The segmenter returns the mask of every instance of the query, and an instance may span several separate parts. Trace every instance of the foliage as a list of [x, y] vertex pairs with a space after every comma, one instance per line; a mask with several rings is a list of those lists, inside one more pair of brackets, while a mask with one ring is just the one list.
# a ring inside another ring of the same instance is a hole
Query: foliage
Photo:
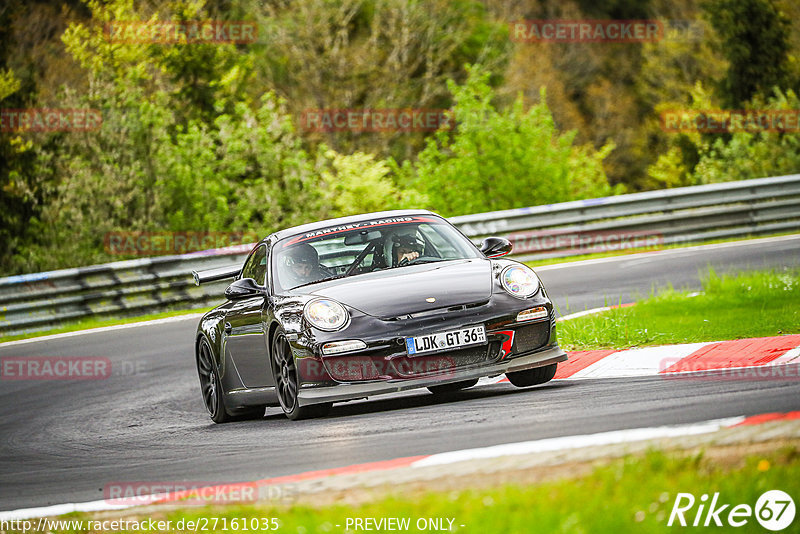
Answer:
[[[719, 138], [709, 141], [703, 141], [699, 146], [699, 161], [693, 173], [695, 183], [711, 183], [790, 174], [800, 172], [800, 138], [796, 132], [777, 132], [764, 130], [755, 132], [741, 131], [732, 133], [729, 139]], [[779, 91], [766, 105], [755, 104], [755, 109], [783, 110], [795, 115], [800, 107], [800, 101], [794, 91], [789, 90], [785, 94]]]
[[573, 145], [576, 132], [559, 133], [545, 102], [545, 94], [543, 89], [540, 102], [525, 111], [521, 96], [507, 110], [498, 110], [492, 103], [493, 92], [488, 83], [489, 75], [478, 67], [468, 68], [469, 75], [465, 84], [460, 86], [450, 80], [448, 85], [454, 96], [455, 105], [450, 116], [453, 128], [443, 128], [430, 138], [415, 163], [407, 162], [397, 167], [400, 181], [427, 194], [431, 204], [437, 211], [451, 215], [497, 210], [607, 195], [611, 193], [601, 162], [614, 147], [609, 143], [599, 151]]
[[[651, 179], [661, 187], [705, 184], [791, 174], [800, 172], [800, 139], [796, 131], [770, 131], [766, 129], [754, 131], [735, 130], [730, 133], [723, 134], [717, 133], [704, 134], [697, 132], [688, 132], [674, 135], [667, 152], [660, 155], [658, 161], [647, 170]], [[742, 110], [757, 113], [773, 111], [783, 111], [797, 123], [796, 113], [800, 106], [800, 99], [792, 89], [785, 92], [776, 89], [774, 95], [767, 99], [758, 96]], [[717, 109], [713, 95], [699, 83], [692, 91], [692, 104], [686, 108], [697, 112]], [[791, 125], [792, 119], [784, 120], [785, 125]]]
[[340, 217], [360, 213], [394, 209], [412, 208], [427, 204], [426, 198], [411, 190], [401, 190], [395, 185], [390, 176], [391, 169], [385, 161], [377, 161], [373, 155], [358, 152], [351, 155], [342, 155], [330, 150], [326, 155], [331, 160], [331, 168], [322, 173], [322, 186], [324, 198], [324, 207], [321, 215], [327, 218]]
[[[428, 207], [448, 214], [477, 212], [612, 194], [621, 191], [680, 186], [800, 171], [796, 133], [672, 134], [660, 130], [659, 113], [666, 109], [714, 109], [728, 106], [796, 108], [800, 42], [800, 4], [786, 0], [653, 0], [602, 5], [582, 0], [505, 2], [500, 0], [306, 0], [208, 0], [6, 0], [0, 4], [0, 108], [96, 108], [103, 113], [102, 129], [88, 132], [0, 132], [0, 274], [66, 267], [115, 259], [103, 251], [103, 234], [109, 231], [231, 230], [263, 232], [322, 217], [407, 206]], [[508, 22], [523, 19], [610, 19], [689, 21], [700, 26], [699, 36], [680, 36], [651, 43], [523, 43], [511, 41]], [[437, 132], [322, 132], [295, 130], [296, 117], [306, 109], [380, 109], [389, 108], [452, 109], [456, 128]], [[109, 21], [184, 21], [200, 19], [247, 20], [258, 23], [258, 41], [250, 44], [134, 44], [110, 42], [102, 32]]]
[[789, 55], [790, 51], [789, 36], [791, 29], [789, 20], [781, 11], [774, 0], [709, 0], [703, 5], [706, 16], [720, 36], [722, 53], [727, 57], [729, 64], [726, 76], [720, 85], [720, 91], [724, 105], [737, 108], [756, 96], [770, 93], [774, 87], [785, 87], [790, 78]]
[[685, 185], [689, 185], [689, 174], [683, 159], [683, 155], [677, 146], [671, 146], [666, 153], [660, 155], [655, 163], [648, 168], [648, 175], [653, 183], [663, 188], [680, 187]]
[[0, 70], [0, 102], [20, 89], [21, 83], [10, 69], [6, 69], [4, 70]]
[[[309, 109], [447, 108], [452, 102], [446, 83], [447, 79], [464, 80], [463, 64], [481, 62], [498, 78], [510, 47], [505, 21], [490, 19], [482, 2], [475, 0], [346, 0], [335, 2], [324, 0], [306, 0], [302, 2], [260, 3], [251, 7], [261, 24], [263, 36], [254, 56], [259, 83], [273, 88], [287, 99], [291, 114], [297, 116]], [[364, 135], [357, 132], [338, 131], [326, 134], [308, 131], [307, 136], [313, 143], [323, 143], [339, 152], [348, 153], [360, 151], [384, 157], [391, 154], [404, 159], [409, 157], [422, 145], [423, 132], [399, 132]]]
[[[302, 222], [315, 215], [318, 204], [315, 183], [316, 161], [303, 150], [284, 108], [284, 103], [268, 92], [256, 103], [241, 89], [249, 81], [248, 57], [237, 52], [234, 46], [201, 44], [182, 48], [183, 60], [175, 61], [173, 48], [166, 55], [155, 45], [109, 43], [104, 37], [102, 24], [85, 25], [73, 23], [63, 36], [67, 49], [87, 72], [91, 92], [79, 93], [66, 89], [63, 96], [64, 107], [100, 109], [105, 122], [97, 132], [72, 133], [57, 138], [57, 150], [38, 149], [38, 153], [61, 179], [56, 183], [54, 197], [43, 209], [39, 241], [28, 247], [24, 264], [37, 269], [109, 260], [102, 247], [104, 234], [114, 231], [254, 230], [261, 232]], [[132, 19], [136, 14], [130, 1], [120, 0], [110, 3], [89, 2], [95, 22]], [[191, 90], [176, 70], [183, 71], [186, 61], [203, 62], [205, 76], [192, 80]], [[178, 14], [185, 18], [204, 18], [195, 2], [182, 4]], [[207, 99], [214, 98], [209, 111]]]
[[[56, 186], [55, 199], [44, 208], [41, 245], [32, 244], [25, 264], [42, 268], [109, 260], [102, 246], [105, 233], [117, 231], [212, 231], [227, 230], [267, 232], [313, 220], [327, 213], [359, 212], [391, 206], [391, 195], [401, 196], [385, 177], [385, 165], [364, 155], [342, 156], [323, 147], [311, 153], [305, 151], [282, 101], [269, 91], [255, 101], [243, 88], [251, 81], [250, 57], [239, 54], [233, 46], [197, 45], [182, 48], [180, 61], [172, 47], [166, 54], [154, 45], [108, 43], [100, 25], [72, 24], [63, 37], [69, 51], [87, 71], [92, 92], [83, 95], [67, 90], [63, 101], [70, 107], [102, 109], [105, 123], [99, 132], [65, 135], [49, 163], [63, 179]], [[90, 2], [95, 21], [126, 20], [136, 16], [131, 1], [122, 0], [109, 4]], [[192, 81], [191, 91], [181, 74], [191, 62], [203, 62], [205, 76]], [[178, 12], [182, 18], [203, 18], [197, 3], [185, 3]]]

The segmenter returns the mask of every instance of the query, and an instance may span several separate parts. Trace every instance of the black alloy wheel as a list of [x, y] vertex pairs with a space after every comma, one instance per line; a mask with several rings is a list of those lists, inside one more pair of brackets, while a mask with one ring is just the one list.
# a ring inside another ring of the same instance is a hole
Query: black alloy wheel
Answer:
[[277, 396], [281, 407], [285, 415], [291, 420], [297, 420], [325, 416], [330, 410], [333, 403], [323, 403], [300, 407], [298, 399], [298, 375], [294, 357], [288, 340], [283, 330], [278, 330], [274, 336], [272, 352], [273, 372], [275, 379]]
[[216, 423], [224, 423], [242, 420], [263, 418], [265, 411], [266, 405], [247, 406], [231, 411], [226, 407], [219, 374], [211, 348], [207, 340], [203, 338], [198, 349], [197, 366], [203, 400], [205, 406], [212, 420]]

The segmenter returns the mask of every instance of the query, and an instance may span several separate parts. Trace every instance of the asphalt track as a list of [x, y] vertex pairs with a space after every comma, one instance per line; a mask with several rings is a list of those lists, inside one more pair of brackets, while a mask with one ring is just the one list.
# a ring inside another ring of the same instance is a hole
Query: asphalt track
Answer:
[[[537, 439], [669, 424], [681, 424], [732, 416], [800, 410], [800, 383], [796, 380], [669, 380], [656, 377], [553, 382], [544, 386], [522, 390], [505, 383], [476, 388], [443, 400], [420, 390], [335, 406], [329, 418], [292, 423], [271, 407], [263, 420], [222, 425], [211, 424], [201, 403], [191, 349], [196, 319], [19, 344], [0, 345], [0, 356], [93, 356], [110, 358], [114, 372], [109, 379], [84, 381], [0, 381], [0, 511], [102, 499], [105, 484], [139, 481], [168, 482], [238, 482], [374, 461]], [[711, 265], [718, 273], [751, 268], [792, 268], [800, 265], [800, 236], [741, 244], [670, 251], [540, 270], [540, 275], [562, 313], [633, 300], [649, 294], [652, 288], [671, 283], [676, 287], [699, 288], [699, 275]]]

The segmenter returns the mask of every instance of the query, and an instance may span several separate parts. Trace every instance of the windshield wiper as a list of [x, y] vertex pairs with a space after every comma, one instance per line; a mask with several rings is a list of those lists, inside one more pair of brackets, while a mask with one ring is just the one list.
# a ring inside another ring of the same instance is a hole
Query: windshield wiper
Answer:
[[321, 279], [305, 283], [291, 288], [291, 290], [297, 289], [303, 287], [313, 284], [320, 283], [333, 280], [339, 279], [349, 276], [346, 274], [337, 275], [323, 278]]
[[444, 261], [448, 261], [443, 258], [422, 258], [411, 261], [404, 264], [395, 266], [394, 268], [425, 264], [428, 263], [434, 263]]
[[426, 258], [424, 259], [417, 260], [412, 263], [413, 264], [419, 264], [432, 263], [444, 261], [448, 261], [443, 258]]

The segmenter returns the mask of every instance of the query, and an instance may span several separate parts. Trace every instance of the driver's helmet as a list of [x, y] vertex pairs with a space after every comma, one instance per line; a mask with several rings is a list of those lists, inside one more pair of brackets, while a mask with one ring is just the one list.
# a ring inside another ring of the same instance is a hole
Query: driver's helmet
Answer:
[[397, 266], [399, 262], [398, 258], [404, 253], [416, 251], [421, 256], [423, 251], [423, 246], [417, 239], [415, 233], [413, 234], [396, 234], [392, 236], [392, 262], [393, 266]]
[[285, 266], [284, 270], [290, 278], [299, 283], [305, 283], [313, 281], [318, 277], [319, 263], [319, 256], [315, 248], [309, 244], [303, 243], [290, 248], [286, 253], [284, 262]]

